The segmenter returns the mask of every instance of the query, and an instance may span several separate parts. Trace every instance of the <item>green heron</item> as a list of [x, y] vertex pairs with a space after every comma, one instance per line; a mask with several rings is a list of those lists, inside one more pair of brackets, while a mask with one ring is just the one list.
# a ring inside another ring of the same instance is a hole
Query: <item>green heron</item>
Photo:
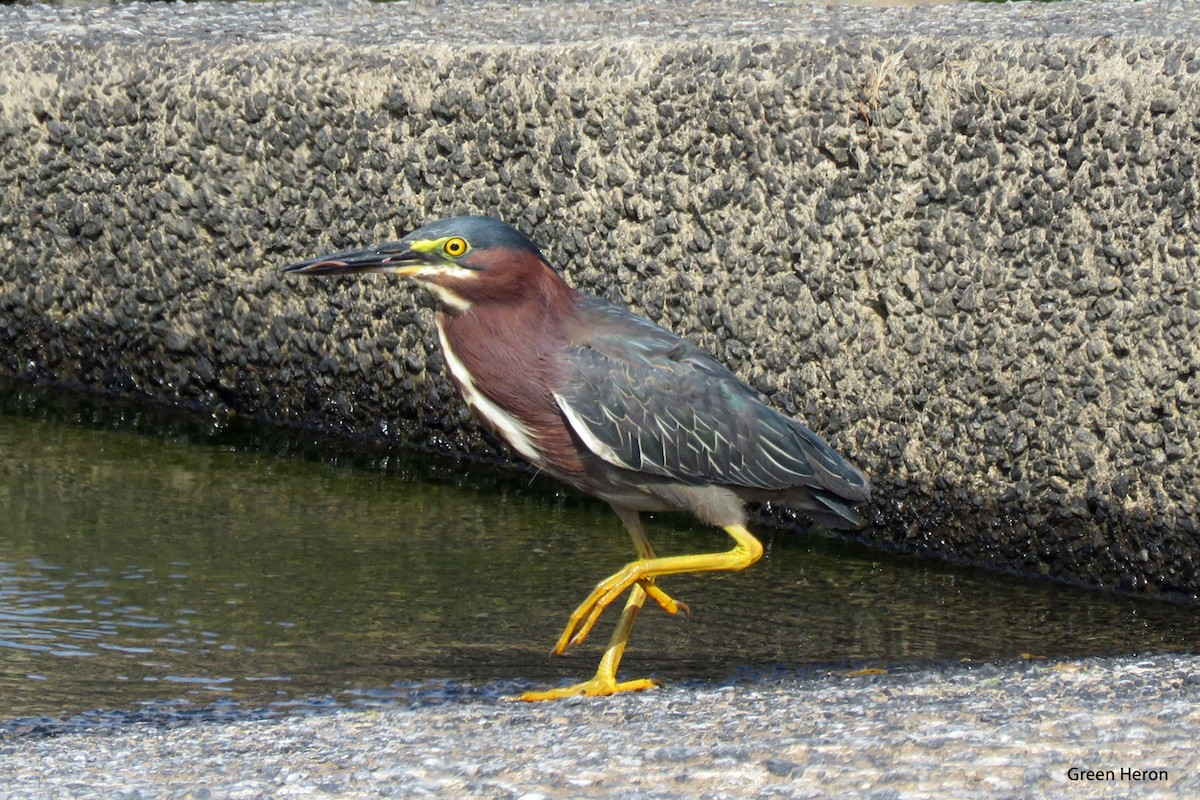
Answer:
[[[688, 609], [657, 586], [658, 577], [684, 573], [742, 570], [761, 558], [763, 547], [746, 527], [745, 503], [766, 501], [787, 506], [828, 527], [847, 528], [862, 525], [852, 506], [870, 499], [869, 479], [803, 424], [776, 411], [710, 355], [688, 341], [635, 314], [571, 287], [523, 233], [489, 217], [465, 216], [431, 223], [392, 243], [317, 258], [286, 267], [285, 272], [310, 275], [394, 272], [430, 290], [440, 303], [435, 323], [448, 372], [473, 413], [527, 461], [571, 486], [608, 502], [630, 533], [639, 558], [599, 583], [571, 616], [552, 651], [555, 655], [585, 640], [604, 610], [628, 590], [625, 607], [593, 679], [573, 686], [523, 694], [525, 700], [604, 695], [655, 686], [653, 679], [617, 681], [617, 670], [636, 618], [649, 596], [671, 615]], [[657, 557], [641, 528], [640, 512], [688, 511], [704, 522], [724, 529], [736, 543], [726, 552]]]

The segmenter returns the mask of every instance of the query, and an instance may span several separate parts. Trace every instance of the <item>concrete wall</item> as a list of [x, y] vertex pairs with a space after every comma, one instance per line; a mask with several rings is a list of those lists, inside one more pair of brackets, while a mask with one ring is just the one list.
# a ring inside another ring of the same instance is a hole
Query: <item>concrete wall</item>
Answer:
[[1200, 182], [1200, 25], [1193, 5], [1167, 1], [953, 6], [911, 11], [807, 7], [736, 9], [712, 2], [628, 8], [561, 4], [485, 11], [486, 6], [310, 5], [0, 7], [0, 372], [41, 381], [73, 384], [478, 455], [498, 452], [468, 420], [447, 382], [431, 331], [430, 299], [387, 279], [283, 280], [277, 268], [304, 257], [395, 237], [430, 219], [469, 211], [495, 214], [524, 228], [576, 285], [625, 304], [709, 348], [781, 408], [804, 419], [874, 476], [877, 500], [867, 538], [960, 560], [1122, 589], [1200, 596], [1197, 463], [1200, 456]]

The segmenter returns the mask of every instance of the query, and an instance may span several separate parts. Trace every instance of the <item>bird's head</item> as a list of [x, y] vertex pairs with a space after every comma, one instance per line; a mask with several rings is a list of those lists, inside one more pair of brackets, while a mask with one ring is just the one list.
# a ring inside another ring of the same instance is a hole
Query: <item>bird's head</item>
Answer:
[[439, 221], [419, 228], [398, 241], [312, 259], [286, 267], [283, 272], [310, 275], [330, 275], [380, 272], [399, 274], [431, 290], [448, 310], [461, 312], [480, 302], [515, 302], [536, 291], [548, 280], [563, 282], [537, 248], [524, 234], [499, 220], [482, 216], [464, 216]]

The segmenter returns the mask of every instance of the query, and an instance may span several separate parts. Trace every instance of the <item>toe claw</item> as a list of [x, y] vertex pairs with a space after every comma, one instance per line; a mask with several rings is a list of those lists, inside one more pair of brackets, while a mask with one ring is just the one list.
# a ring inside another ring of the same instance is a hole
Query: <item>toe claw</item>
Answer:
[[686, 604], [676, 600], [668, 595], [659, 587], [654, 583], [653, 579], [639, 581], [638, 583], [646, 592], [648, 596], [656, 601], [661, 608], [669, 614], [676, 615], [681, 610], [690, 615], [690, 611]]

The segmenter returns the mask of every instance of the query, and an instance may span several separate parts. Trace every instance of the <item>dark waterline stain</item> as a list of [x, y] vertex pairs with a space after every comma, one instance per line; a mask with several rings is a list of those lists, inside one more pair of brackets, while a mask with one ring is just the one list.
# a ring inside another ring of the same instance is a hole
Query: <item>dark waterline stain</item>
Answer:
[[[556, 683], [588, 674], [609, 632], [599, 628], [578, 654], [550, 661], [546, 654], [570, 611], [597, 581], [632, 558], [632, 546], [608, 507], [514, 470], [462, 463], [287, 430], [11, 384], [0, 384], [0, 720], [60, 718], [95, 709], [167, 710], [236, 708], [251, 713], [400, 702], [445, 691], [468, 695], [478, 687]], [[744, 574], [673, 578], [671, 593], [692, 605], [693, 617], [682, 621], [649, 609], [633, 639], [625, 669], [675, 682], [834, 665], [889, 665], [1194, 650], [1200, 640], [1200, 616], [1192, 609], [988, 574], [805, 534], [764, 531], [766, 559]], [[653, 519], [646, 530], [661, 553], [724, 549], [724, 536], [680, 517]]]

